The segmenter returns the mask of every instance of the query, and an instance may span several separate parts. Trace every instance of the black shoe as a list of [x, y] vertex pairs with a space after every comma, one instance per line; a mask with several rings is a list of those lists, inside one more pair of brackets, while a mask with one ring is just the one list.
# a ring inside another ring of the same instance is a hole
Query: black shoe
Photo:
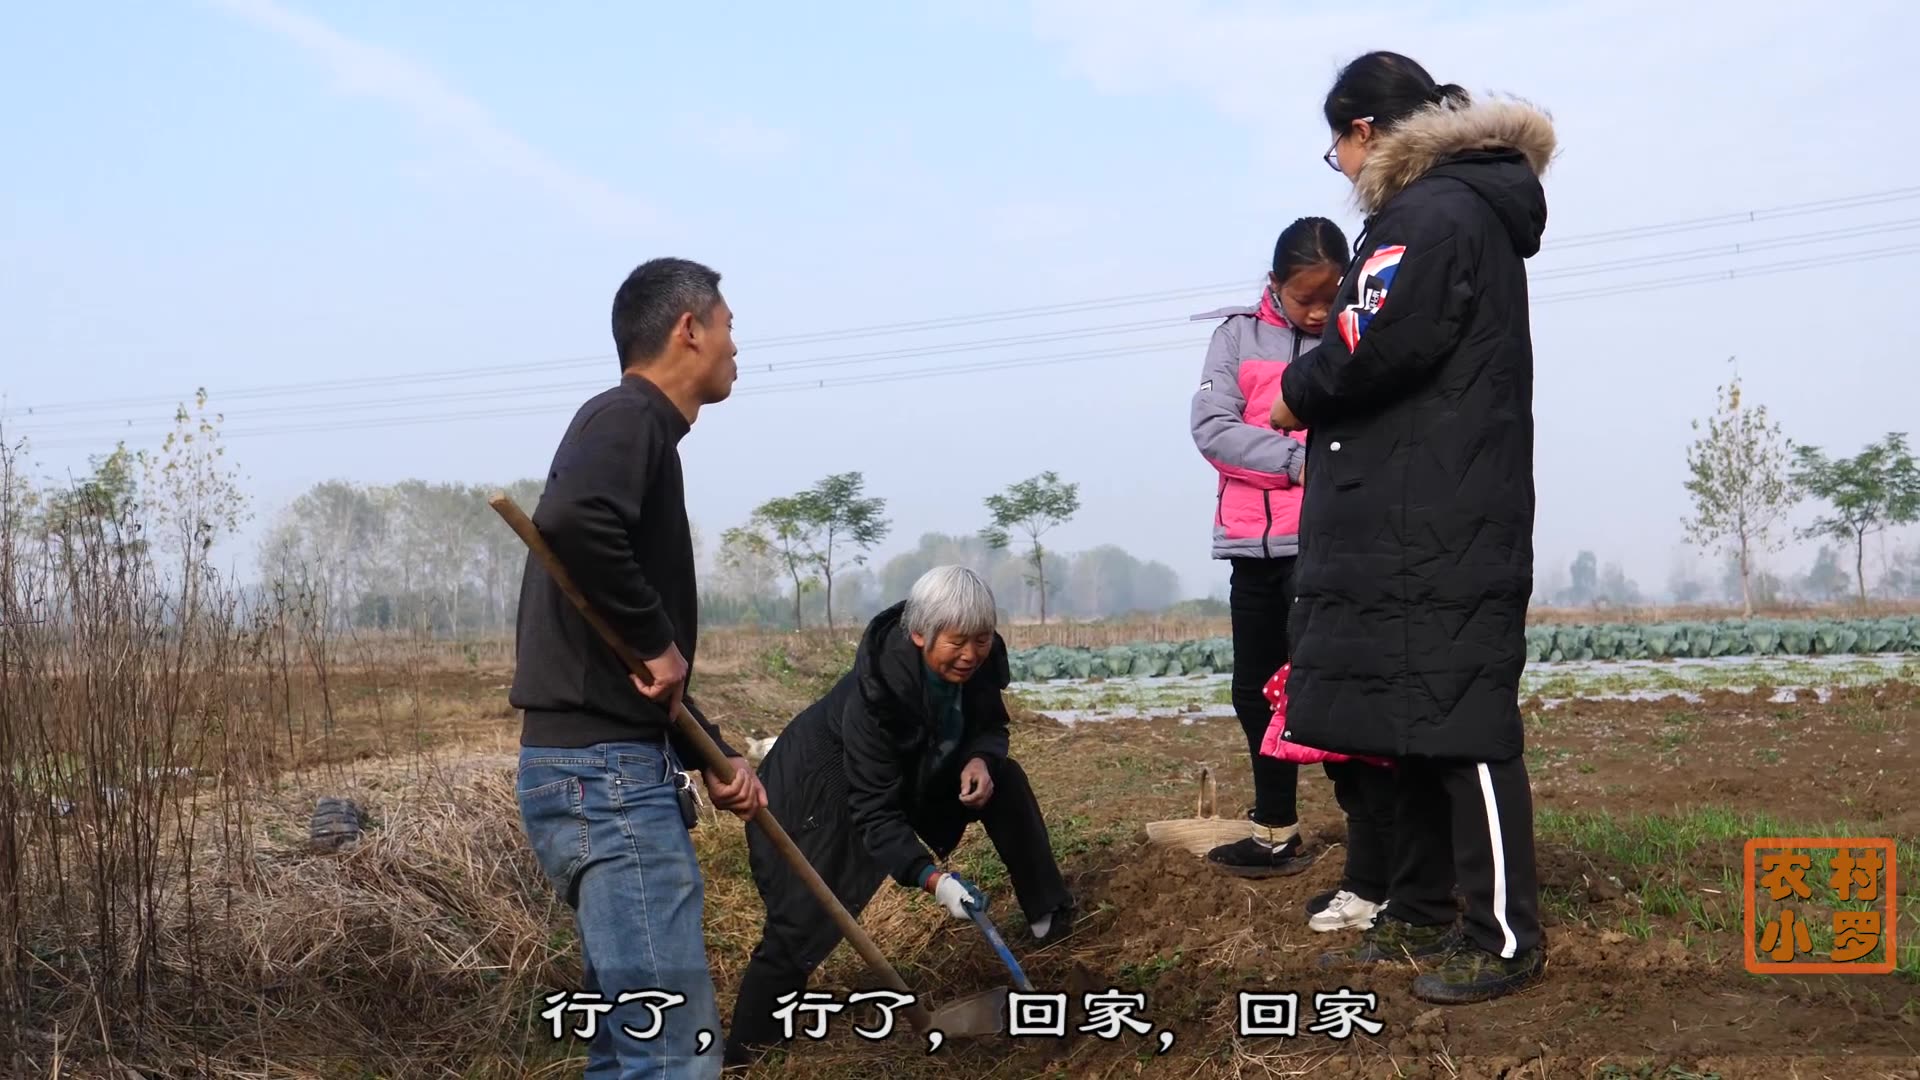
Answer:
[[1340, 890], [1334, 889], [1317, 894], [1309, 899], [1304, 907], [1309, 916], [1317, 914], [1327, 909]]
[[1318, 856], [1303, 854], [1304, 844], [1297, 832], [1283, 842], [1275, 842], [1275, 834], [1280, 830], [1254, 823], [1252, 835], [1235, 842], [1218, 846], [1207, 853], [1207, 861], [1221, 871], [1243, 877], [1258, 878], [1293, 875], [1308, 869]]
[[1317, 966], [1324, 970], [1339, 967], [1398, 962], [1409, 959], [1445, 955], [1457, 950], [1462, 940], [1455, 925], [1416, 926], [1390, 916], [1383, 911], [1363, 934], [1361, 941], [1350, 948], [1324, 953], [1317, 959]]
[[1077, 906], [1071, 900], [1053, 911], [1045, 933], [1034, 937], [1035, 947], [1043, 947], [1052, 944], [1070, 935], [1073, 931], [1077, 916]]
[[1414, 997], [1435, 1004], [1470, 1004], [1495, 999], [1526, 988], [1543, 977], [1546, 964], [1545, 948], [1538, 946], [1511, 959], [1505, 959], [1465, 941], [1436, 965], [1416, 978], [1411, 987]]

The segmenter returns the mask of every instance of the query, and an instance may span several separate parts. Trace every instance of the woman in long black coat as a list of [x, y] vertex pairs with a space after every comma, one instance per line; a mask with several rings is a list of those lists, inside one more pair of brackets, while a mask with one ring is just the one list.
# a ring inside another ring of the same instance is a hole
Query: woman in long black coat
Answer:
[[[1538, 251], [1547, 216], [1540, 176], [1556, 150], [1549, 117], [1519, 101], [1475, 103], [1457, 85], [1438, 86], [1416, 62], [1394, 53], [1372, 53], [1344, 68], [1324, 105], [1334, 141], [1326, 160], [1350, 179], [1368, 219], [1321, 344], [1288, 368], [1273, 416], [1275, 427], [1310, 431], [1294, 609], [1287, 737], [1306, 746], [1397, 758], [1395, 864], [1386, 907], [1360, 947], [1329, 958], [1364, 962], [1424, 955], [1435, 965], [1413, 984], [1416, 996], [1443, 1004], [1482, 1000], [1522, 988], [1545, 970], [1533, 856], [1532, 812], [1518, 696], [1533, 575], [1533, 370], [1525, 260]], [[1456, 929], [1455, 884], [1465, 899], [1465, 917]]]

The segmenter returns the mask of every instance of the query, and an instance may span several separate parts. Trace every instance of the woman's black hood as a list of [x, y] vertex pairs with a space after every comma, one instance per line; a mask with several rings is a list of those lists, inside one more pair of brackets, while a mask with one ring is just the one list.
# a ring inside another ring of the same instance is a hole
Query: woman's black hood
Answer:
[[1417, 180], [1430, 175], [1458, 180], [1473, 189], [1493, 210], [1503, 224], [1517, 253], [1526, 258], [1538, 252], [1547, 217], [1545, 194], [1539, 179], [1556, 153], [1557, 141], [1551, 119], [1542, 111], [1521, 101], [1500, 100], [1464, 105], [1445, 103], [1429, 106], [1379, 134], [1355, 182], [1355, 196], [1370, 217]]

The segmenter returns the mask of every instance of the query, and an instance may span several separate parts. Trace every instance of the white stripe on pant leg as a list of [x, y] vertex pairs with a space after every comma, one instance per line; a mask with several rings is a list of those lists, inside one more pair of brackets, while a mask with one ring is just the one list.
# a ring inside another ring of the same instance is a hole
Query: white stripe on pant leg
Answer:
[[1489, 827], [1493, 874], [1493, 913], [1502, 933], [1503, 943], [1500, 955], [1504, 959], [1511, 959], [1517, 952], [1517, 942], [1507, 918], [1507, 888], [1501, 825], [1490, 772], [1487, 764], [1479, 762], [1476, 766]]

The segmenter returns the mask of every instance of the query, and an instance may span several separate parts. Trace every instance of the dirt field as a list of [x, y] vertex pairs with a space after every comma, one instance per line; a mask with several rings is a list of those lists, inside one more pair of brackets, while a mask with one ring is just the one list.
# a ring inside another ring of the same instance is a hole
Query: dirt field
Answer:
[[[1039, 989], [1141, 992], [1153, 1034], [952, 1043], [930, 1058], [909, 1034], [879, 1045], [851, 1036], [846, 1013], [826, 1041], [799, 1043], [755, 1074], [807, 1076], [1286, 1076], [1608, 1078], [1920, 1077], [1920, 805], [1903, 784], [1920, 773], [1914, 726], [1920, 691], [1899, 666], [1850, 672], [1851, 686], [1816, 690], [1811, 668], [1741, 694], [1712, 686], [1765, 679], [1751, 666], [1691, 682], [1653, 668], [1576, 678], [1541, 672], [1529, 731], [1550, 955], [1548, 981], [1507, 1001], [1437, 1011], [1409, 996], [1413, 967], [1325, 974], [1313, 960], [1347, 936], [1310, 933], [1301, 904], [1338, 880], [1339, 847], [1298, 878], [1249, 883], [1213, 874], [1196, 858], [1147, 848], [1140, 823], [1192, 814], [1200, 768], [1216, 771], [1222, 815], [1237, 815], [1248, 793], [1245, 743], [1216, 682], [1158, 689], [1140, 718], [1062, 724], [1031, 711], [1095, 703], [1088, 716], [1123, 708], [1135, 688], [1036, 689], [1017, 698], [1013, 751], [1034, 779], [1083, 917], [1074, 937], [1036, 952], [985, 836], [971, 835], [955, 862], [990, 891], [1001, 927]], [[543, 1035], [539, 996], [569, 986], [578, 966], [570, 925], [517, 845], [510, 773], [517, 725], [503, 698], [508, 674], [489, 656], [401, 674], [343, 673], [326, 769], [288, 776], [271, 805], [256, 809], [264, 847], [232, 917], [250, 952], [200, 997], [274, 1003], [199, 1029], [182, 1015], [139, 1060], [145, 1076], [577, 1076], [579, 1047]], [[1740, 866], [1743, 841], [1755, 835], [1897, 836], [1902, 920], [1894, 975], [1754, 977], [1742, 969]], [[762, 643], [715, 651], [696, 691], [730, 736], [770, 735], [839, 672], [847, 648]], [[886, 886], [862, 919], [907, 980], [935, 1003], [1004, 983], [1003, 972], [973, 930], [944, 917], [926, 898]], [[760, 921], [739, 822], [710, 818], [695, 833], [707, 875], [709, 944], [724, 1014]], [[367, 804], [375, 827], [350, 856], [307, 855], [299, 844], [314, 793], [351, 793]], [[1339, 1040], [1310, 1031], [1316, 994], [1344, 989], [1377, 994], [1378, 1034]], [[1300, 995], [1297, 1037], [1237, 1038], [1239, 991]], [[1314, 767], [1302, 772], [1302, 823], [1322, 847], [1342, 832], [1330, 785]], [[857, 958], [843, 946], [814, 987], [841, 994], [870, 984]], [[1688, 697], [1630, 701], [1649, 686], [1686, 684]], [[298, 905], [305, 893], [325, 897], [324, 914]], [[1170, 1051], [1154, 1054], [1160, 1030], [1174, 1033]]]

